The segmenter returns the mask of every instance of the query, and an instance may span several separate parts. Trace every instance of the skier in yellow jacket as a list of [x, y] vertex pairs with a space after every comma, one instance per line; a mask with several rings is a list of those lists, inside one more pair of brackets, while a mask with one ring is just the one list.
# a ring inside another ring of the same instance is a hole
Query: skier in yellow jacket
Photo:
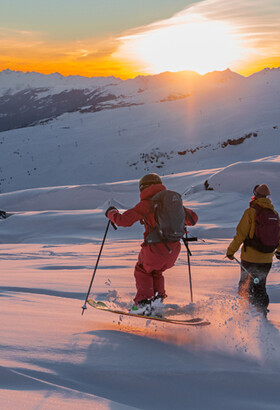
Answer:
[[[241, 276], [238, 291], [239, 295], [246, 299], [266, 316], [269, 299], [266, 289], [266, 279], [272, 265], [272, 261], [275, 249], [275, 256], [280, 260], [280, 238], [279, 217], [268, 197], [271, 192], [266, 184], [256, 185], [253, 191], [254, 196], [251, 198], [250, 207], [246, 209], [236, 229], [236, 234], [228, 247], [226, 255], [230, 260], [234, 260], [234, 255], [242, 244], [241, 255]], [[254, 278], [258, 278], [258, 283], [254, 283]], [[264, 220], [264, 212], [266, 215]], [[260, 243], [260, 236], [262, 240]], [[243, 267], [248, 271], [246, 272]]]

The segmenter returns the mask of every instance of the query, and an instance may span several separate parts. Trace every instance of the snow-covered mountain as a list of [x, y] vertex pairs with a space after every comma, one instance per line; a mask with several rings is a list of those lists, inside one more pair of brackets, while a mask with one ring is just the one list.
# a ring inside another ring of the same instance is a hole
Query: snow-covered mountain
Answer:
[[165, 73], [155, 76], [140, 76], [133, 80], [122, 81], [113, 77], [95, 77], [91, 78], [76, 76], [65, 77], [57, 73], [48, 75], [33, 72], [29, 73], [16, 72], [9, 70], [0, 72], [0, 131], [8, 130], [33, 125], [41, 121], [48, 121], [68, 112], [78, 112], [83, 113], [100, 111], [105, 109], [130, 106], [154, 102], [164, 102], [189, 97], [192, 92], [196, 93], [218, 82], [236, 81], [243, 78], [229, 70], [219, 73], [211, 73], [205, 76], [201, 76], [193, 72]]
[[280, 122], [279, 117], [280, 95], [280, 69], [267, 69], [246, 78], [230, 71], [214, 72], [201, 76], [193, 72], [165, 73], [155, 76], [140, 77], [124, 81], [113, 78], [64, 77], [58, 74], [47, 75], [6, 71], [0, 72], [0, 130], [1, 163], [0, 168], [0, 192], [37, 187], [111, 182], [136, 178], [147, 172], [158, 172], [163, 175], [212, 167], [226, 166], [240, 160], [252, 160], [277, 154], [280, 150]]
[[[32, 72], [25, 73], [6, 70], [0, 72], [0, 131], [8, 130], [16, 128], [25, 127], [40, 121], [53, 119], [66, 112], [95, 112], [104, 109], [143, 104], [151, 102], [164, 102], [187, 98], [202, 93], [206, 93], [214, 87], [230, 83], [230, 87], [243, 85], [247, 79], [229, 70], [222, 72], [212, 72], [203, 76], [191, 71], [172, 73], [168, 72], [153, 76], [140, 76], [132, 80], [123, 81], [114, 77], [96, 77], [90, 78], [78, 76], [71, 76], [65, 77], [57, 73], [48, 75]], [[256, 76], [251, 76], [256, 79], [257, 87], [263, 81], [258, 81]], [[263, 70], [264, 74], [268, 74], [267, 70]]]

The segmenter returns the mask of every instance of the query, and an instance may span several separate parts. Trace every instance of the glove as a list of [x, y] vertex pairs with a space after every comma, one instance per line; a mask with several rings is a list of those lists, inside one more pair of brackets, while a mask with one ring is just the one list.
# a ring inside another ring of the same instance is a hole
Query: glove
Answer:
[[234, 254], [226, 254], [226, 257], [231, 260], [234, 260]]
[[275, 252], [275, 257], [280, 260], [280, 252], [275, 251], [277, 252]]
[[110, 212], [112, 210], [117, 210], [117, 208], [113, 206], [111, 206], [106, 210], [105, 215], [107, 218], [108, 216], [108, 212]]

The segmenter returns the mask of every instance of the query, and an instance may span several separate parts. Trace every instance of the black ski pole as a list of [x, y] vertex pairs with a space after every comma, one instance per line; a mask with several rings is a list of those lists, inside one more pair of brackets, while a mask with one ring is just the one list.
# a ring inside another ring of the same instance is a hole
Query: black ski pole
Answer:
[[190, 241], [197, 241], [197, 239], [196, 237], [188, 238], [186, 233], [184, 238], [183, 236], [183, 241], [187, 250], [188, 263], [189, 279], [190, 289], [191, 303], [193, 303], [193, 295], [192, 282], [191, 269], [190, 260], [190, 256], [192, 256], [191, 252], [189, 248], [188, 243]]
[[235, 256], [234, 259], [241, 267], [244, 272], [248, 274], [247, 275], [253, 279], [254, 284], [259, 284], [259, 278], [252, 275], [243, 265]]
[[188, 241], [201, 241], [205, 243], [207, 242], [203, 239], [198, 237], [195, 237], [191, 235], [192, 236], [188, 237]]
[[106, 238], [110, 224], [115, 228], [113, 229], [117, 229], [115, 225], [109, 220], [107, 224], [101, 247], [99, 253], [94, 270], [89, 287], [85, 300], [84, 304], [82, 307], [82, 316], [87, 308], [86, 304], [90, 293], [93, 282], [98, 265], [101, 255]]

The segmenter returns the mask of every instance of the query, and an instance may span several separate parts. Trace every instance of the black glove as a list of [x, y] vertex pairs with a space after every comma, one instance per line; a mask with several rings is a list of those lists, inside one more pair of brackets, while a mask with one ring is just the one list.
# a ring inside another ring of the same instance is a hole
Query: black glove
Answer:
[[275, 254], [276, 258], [280, 260], [280, 252], [277, 252], [276, 250]]
[[108, 216], [107, 215], [109, 211], [113, 210], [117, 210], [117, 208], [113, 206], [111, 206], [106, 210], [105, 215], [107, 218]]
[[226, 257], [231, 260], [234, 260], [234, 254], [226, 254]]

